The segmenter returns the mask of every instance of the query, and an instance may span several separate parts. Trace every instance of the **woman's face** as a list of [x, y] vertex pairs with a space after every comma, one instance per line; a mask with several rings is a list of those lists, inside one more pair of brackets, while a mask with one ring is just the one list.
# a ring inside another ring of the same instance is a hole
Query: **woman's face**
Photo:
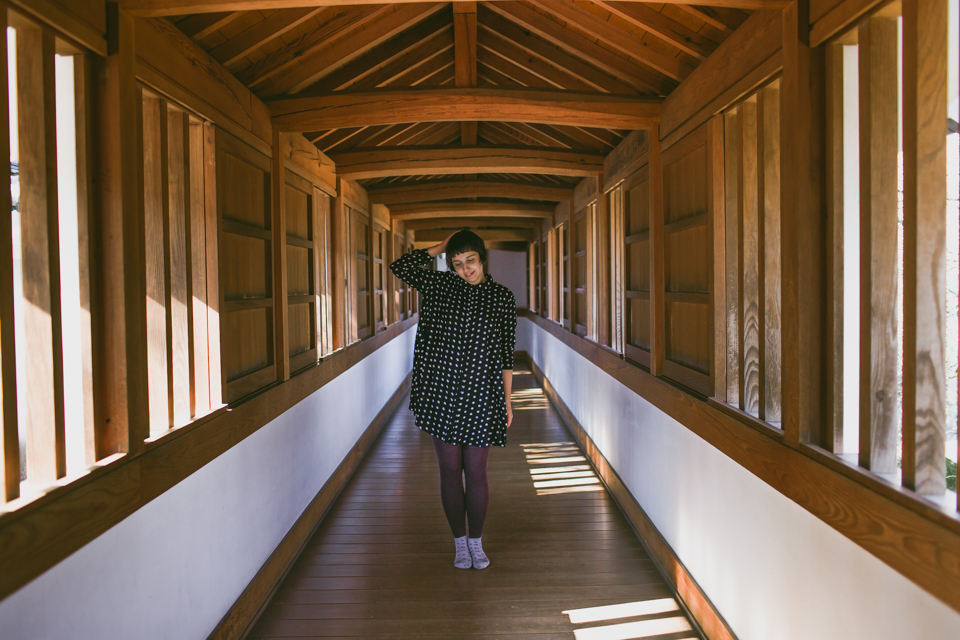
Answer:
[[453, 257], [452, 261], [452, 265], [456, 273], [470, 284], [475, 285], [482, 283], [485, 279], [483, 271], [483, 266], [477, 251], [469, 251]]

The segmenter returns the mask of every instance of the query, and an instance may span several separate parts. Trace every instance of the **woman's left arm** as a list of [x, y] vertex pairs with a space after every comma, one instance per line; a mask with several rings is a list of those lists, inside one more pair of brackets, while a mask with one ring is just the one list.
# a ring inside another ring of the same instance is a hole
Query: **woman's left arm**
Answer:
[[514, 366], [514, 356], [516, 336], [517, 314], [515, 296], [508, 290], [504, 300], [501, 312], [502, 317], [500, 342], [501, 348], [501, 365], [508, 421], [507, 425], [508, 429], [512, 423], [513, 416], [511, 399], [513, 370]]

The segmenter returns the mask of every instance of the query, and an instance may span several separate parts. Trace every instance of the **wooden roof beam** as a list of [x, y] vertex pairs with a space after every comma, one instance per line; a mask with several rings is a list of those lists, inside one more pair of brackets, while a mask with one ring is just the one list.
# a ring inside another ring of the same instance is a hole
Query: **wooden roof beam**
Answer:
[[[230, 11], [269, 10], [289, 8], [335, 6], [343, 4], [343, 0], [121, 0], [121, 7], [129, 14], [136, 17], [155, 17]], [[667, 0], [662, 4], [669, 4], [726, 7], [748, 10], [769, 9], [781, 9], [789, 4], [789, 0]], [[382, 0], [351, 0], [352, 5], [369, 5], [382, 4]], [[423, 0], [398, 0], [395, 4], [415, 3]], [[454, 4], [473, 0], [453, 0]]]
[[[455, 82], [457, 87], [477, 87], [477, 2], [460, 2], [453, 5], [454, 11], [453, 19], [454, 23], [455, 47]], [[461, 121], [461, 130], [460, 143], [464, 146], [475, 146], [477, 142], [477, 123], [473, 121]]]
[[540, 186], [512, 181], [477, 180], [471, 181], [453, 181], [447, 180], [378, 189], [369, 189], [368, 193], [371, 203], [390, 205], [406, 203], [423, 202], [461, 198], [500, 198], [557, 202], [572, 199], [574, 190], [560, 187]]
[[448, 175], [478, 173], [519, 173], [560, 175], [577, 177], [595, 175], [603, 171], [603, 154], [569, 150], [507, 146], [499, 147], [480, 146], [471, 148], [457, 147], [384, 147], [357, 149], [332, 155], [338, 175], [355, 179], [375, 178], [389, 176]]
[[491, 217], [508, 218], [551, 218], [556, 208], [553, 204], [512, 203], [472, 203], [445, 202], [443, 203], [421, 203], [396, 205], [389, 207], [392, 220], [419, 220], [441, 218], [487, 218]]
[[654, 126], [659, 122], [660, 100], [606, 94], [549, 90], [493, 88], [437, 88], [433, 89], [396, 89], [361, 92], [341, 92], [304, 97], [284, 98], [268, 102], [275, 125], [283, 130], [303, 132], [337, 128], [430, 121], [492, 121], [523, 122], [617, 129], [639, 129]]
[[[532, 241], [535, 237], [535, 232], [531, 229], [473, 229], [469, 227], [464, 227], [476, 232], [485, 242], [514, 241], [522, 241], [527, 242]], [[450, 233], [450, 229], [423, 229], [415, 231], [415, 242], [422, 242], [427, 241], [436, 243], [444, 240]]]
[[446, 229], [450, 230], [467, 228], [471, 229], [488, 228], [541, 229], [545, 218], [537, 217], [531, 218], [509, 217], [470, 218], [466, 219], [457, 216], [448, 218], [434, 218], [404, 221], [404, 228], [409, 231], [414, 231], [422, 229]]

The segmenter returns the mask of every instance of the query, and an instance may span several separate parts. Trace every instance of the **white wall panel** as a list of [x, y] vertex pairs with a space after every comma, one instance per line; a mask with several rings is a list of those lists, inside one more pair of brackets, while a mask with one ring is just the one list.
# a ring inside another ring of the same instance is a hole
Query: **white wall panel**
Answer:
[[931, 640], [957, 637], [960, 615], [771, 487], [529, 320], [519, 320], [517, 349], [528, 351], [563, 400], [741, 640]]
[[415, 326], [388, 343], [258, 431], [0, 603], [0, 638], [14, 640], [158, 640], [206, 638], [225, 614], [411, 370]]

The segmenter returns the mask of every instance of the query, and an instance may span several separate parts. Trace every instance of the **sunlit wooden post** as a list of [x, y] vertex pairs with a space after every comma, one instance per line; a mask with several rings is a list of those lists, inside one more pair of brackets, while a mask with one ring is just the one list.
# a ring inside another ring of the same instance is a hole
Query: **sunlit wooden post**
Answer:
[[898, 100], [897, 19], [892, 17], [871, 17], [859, 27], [860, 147], [861, 292], [860, 311], [860, 465], [877, 473], [894, 473], [897, 468], [898, 382], [897, 370], [898, 212]]
[[946, 374], [945, 369], [946, 311], [946, 145], [948, 22], [947, 3], [937, 0], [906, 0], [903, 5], [903, 95], [904, 243], [903, 414], [903, 485], [922, 494], [941, 495], [945, 490]]
[[34, 483], [50, 483], [65, 475], [66, 466], [60, 266], [55, 84], [55, 35], [46, 28], [19, 28], [17, 32], [17, 78], [20, 158], [20, 208], [23, 286], [23, 362], [27, 403], [25, 417], [27, 440], [27, 479]]

